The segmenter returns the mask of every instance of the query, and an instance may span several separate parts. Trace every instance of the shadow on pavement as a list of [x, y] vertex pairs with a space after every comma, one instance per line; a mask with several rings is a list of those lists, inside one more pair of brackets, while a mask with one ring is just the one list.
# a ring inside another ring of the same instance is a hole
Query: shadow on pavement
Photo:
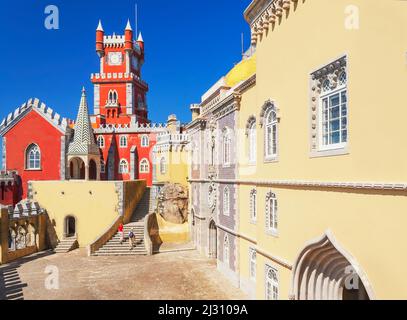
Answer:
[[18, 272], [18, 268], [24, 264], [34, 260], [40, 258], [53, 254], [53, 251], [46, 251], [39, 253], [18, 259], [18, 260], [0, 266], [0, 300], [24, 300], [23, 288], [27, 287], [27, 284], [22, 282]]

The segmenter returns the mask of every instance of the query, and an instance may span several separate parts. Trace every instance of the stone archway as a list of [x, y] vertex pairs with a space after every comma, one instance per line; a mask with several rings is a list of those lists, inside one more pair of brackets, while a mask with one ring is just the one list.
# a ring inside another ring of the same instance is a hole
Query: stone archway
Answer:
[[86, 170], [84, 161], [80, 158], [76, 157], [72, 159], [71, 159], [69, 163], [70, 169], [70, 179], [79, 180], [85, 180], [86, 174]]
[[214, 221], [212, 219], [209, 225], [209, 257], [212, 258], [216, 259], [217, 257], [217, 227], [215, 222]]
[[293, 267], [292, 280], [292, 298], [298, 300], [344, 300], [348, 299], [359, 300], [366, 300], [373, 299], [373, 291], [366, 276], [354, 259], [339, 246], [332, 235], [328, 233], [321, 238], [306, 246], [299, 255]]

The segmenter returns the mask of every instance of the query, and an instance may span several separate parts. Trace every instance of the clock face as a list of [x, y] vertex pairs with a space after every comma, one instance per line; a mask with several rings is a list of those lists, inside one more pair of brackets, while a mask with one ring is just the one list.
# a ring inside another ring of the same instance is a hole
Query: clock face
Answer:
[[108, 56], [108, 61], [109, 65], [121, 65], [122, 63], [122, 54], [119, 52], [110, 52]]

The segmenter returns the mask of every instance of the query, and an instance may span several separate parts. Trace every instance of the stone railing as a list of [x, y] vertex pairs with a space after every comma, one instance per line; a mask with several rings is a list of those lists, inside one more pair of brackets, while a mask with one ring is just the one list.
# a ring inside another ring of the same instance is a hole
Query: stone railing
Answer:
[[129, 223], [133, 214], [145, 191], [146, 187], [146, 182], [143, 180], [139, 180], [135, 181], [131, 181], [117, 182], [117, 189], [121, 189], [123, 191], [118, 192], [122, 209], [119, 211], [117, 216], [110, 226], [97, 237], [92, 243], [87, 246], [87, 250], [88, 256], [94, 253], [98, 250], [104, 245], [117, 233], [120, 223], [124, 224]]
[[39, 207], [38, 203], [27, 201], [20, 203], [14, 208], [12, 206], [6, 207], [1, 205], [0, 224], [0, 263], [5, 263], [46, 249], [47, 218], [44, 210]]
[[128, 79], [135, 80], [141, 84], [142, 85], [148, 88], [148, 84], [137, 75], [131, 72], [129, 73], [92, 73], [91, 76], [91, 80], [126, 80]]
[[179, 143], [188, 142], [188, 135], [186, 134], [171, 134], [167, 133], [169, 134], [165, 134], [159, 135], [157, 137], [157, 144], [164, 143]]

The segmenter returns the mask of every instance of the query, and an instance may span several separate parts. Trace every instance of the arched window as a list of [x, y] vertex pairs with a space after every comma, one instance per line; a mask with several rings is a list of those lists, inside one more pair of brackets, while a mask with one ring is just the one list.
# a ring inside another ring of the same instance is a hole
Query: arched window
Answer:
[[143, 135], [141, 139], [141, 146], [144, 147], [148, 147], [149, 145], [149, 137], [147, 135]]
[[223, 165], [226, 166], [230, 165], [231, 161], [231, 139], [230, 135], [229, 130], [225, 129], [223, 133]]
[[230, 214], [230, 192], [228, 187], [227, 186], [224, 188], [223, 197], [223, 214], [227, 216]]
[[122, 174], [127, 174], [129, 171], [128, 164], [127, 160], [123, 159], [121, 161], [120, 159], [119, 168], [119, 173]]
[[37, 144], [32, 144], [27, 148], [26, 153], [26, 169], [31, 170], [37, 170], [41, 169], [41, 153], [39, 148]]
[[277, 155], [277, 122], [278, 124], [276, 112], [274, 108], [270, 108], [266, 114], [265, 119], [265, 156], [266, 160], [273, 160]]
[[249, 150], [248, 148], [249, 154], [249, 161], [250, 163], [254, 163], [256, 162], [257, 154], [257, 137], [256, 126], [256, 122], [252, 122], [248, 130], [248, 136]]
[[266, 265], [266, 286], [265, 290], [266, 294], [266, 300], [278, 300], [279, 293], [278, 272], [278, 271], [270, 266]]
[[128, 140], [127, 136], [121, 136], [120, 139], [120, 147], [122, 148], [126, 148], [128, 145]]
[[228, 266], [229, 268], [230, 262], [230, 246], [229, 239], [228, 235], [225, 235], [224, 241], [223, 252], [223, 259], [224, 264]]
[[269, 192], [266, 196], [266, 229], [272, 233], [272, 234], [276, 234], [278, 229], [278, 221], [277, 208], [278, 210], [277, 203], [277, 199], [275, 194], [271, 192]]
[[105, 140], [103, 136], [98, 136], [97, 141], [97, 145], [98, 143], [99, 148], [104, 148], [105, 146]]
[[250, 277], [252, 280], [256, 280], [256, 270], [257, 266], [256, 261], [256, 250], [251, 248], [250, 247], [249, 254], [249, 259], [250, 263], [249, 267], [250, 273]]
[[117, 105], [118, 99], [118, 94], [116, 90], [110, 90], [108, 96], [108, 100], [107, 104], [110, 105]]
[[149, 173], [150, 169], [149, 163], [147, 159], [142, 159], [140, 163], [140, 168], [139, 168], [140, 173]]
[[254, 189], [250, 192], [250, 219], [252, 222], [256, 222], [257, 218], [257, 191], [258, 190]]
[[160, 172], [162, 175], [165, 174], [167, 169], [166, 168], [166, 161], [165, 157], [162, 157], [160, 160]]

